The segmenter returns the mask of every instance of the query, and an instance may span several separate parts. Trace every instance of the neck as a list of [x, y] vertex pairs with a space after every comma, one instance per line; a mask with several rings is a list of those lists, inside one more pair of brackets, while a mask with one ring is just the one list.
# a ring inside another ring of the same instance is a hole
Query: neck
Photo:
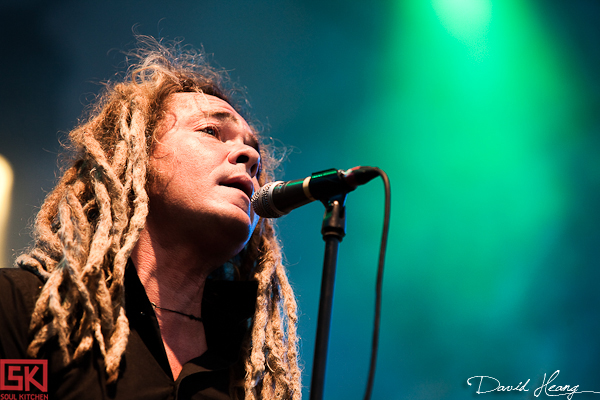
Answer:
[[[149, 300], [155, 305], [155, 313], [157, 317], [163, 341], [173, 376], [176, 380], [185, 362], [199, 356], [207, 350], [203, 323], [197, 319], [191, 318], [185, 315], [192, 315], [198, 318], [202, 318], [202, 298], [206, 277], [218, 266], [213, 263], [206, 263], [198, 252], [191, 251], [189, 246], [166, 245], [147, 229], [143, 230], [131, 256]], [[195, 340], [189, 340], [192, 336]]]
[[136, 268], [141, 282], [150, 301], [161, 307], [186, 313], [201, 316], [201, 301], [206, 277], [217, 267], [211, 264], [204, 263], [201, 257], [183, 246], [165, 246], [147, 230], [143, 230], [131, 256]]

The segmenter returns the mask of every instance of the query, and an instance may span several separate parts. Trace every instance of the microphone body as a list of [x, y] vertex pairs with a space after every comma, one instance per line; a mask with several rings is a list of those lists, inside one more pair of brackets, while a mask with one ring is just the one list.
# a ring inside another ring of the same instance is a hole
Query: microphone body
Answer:
[[329, 200], [335, 196], [351, 192], [358, 186], [366, 183], [378, 175], [378, 168], [368, 167], [356, 167], [345, 171], [333, 169], [317, 172], [306, 178], [285, 182], [281, 181], [271, 182], [266, 184], [254, 194], [251, 200], [252, 205], [257, 215], [267, 218], [278, 218], [287, 214], [292, 210], [316, 200], [323, 201]]

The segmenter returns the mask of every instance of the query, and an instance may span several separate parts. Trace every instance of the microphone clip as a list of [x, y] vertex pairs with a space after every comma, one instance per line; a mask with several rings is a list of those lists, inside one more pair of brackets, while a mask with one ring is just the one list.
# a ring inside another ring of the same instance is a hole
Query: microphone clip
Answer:
[[346, 234], [345, 203], [347, 193], [344, 193], [333, 197], [327, 201], [323, 200], [322, 202], [326, 208], [324, 214], [321, 232], [324, 240], [327, 240], [328, 237], [335, 237], [340, 243]]

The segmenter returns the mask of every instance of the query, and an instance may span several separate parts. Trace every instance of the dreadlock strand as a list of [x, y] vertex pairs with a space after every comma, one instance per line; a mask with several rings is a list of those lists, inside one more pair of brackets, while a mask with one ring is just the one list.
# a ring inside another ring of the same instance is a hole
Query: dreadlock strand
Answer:
[[[271, 243], [263, 238], [261, 240], [261, 247], [262, 251], [259, 260], [259, 270], [255, 273], [255, 278], [259, 283], [257, 300], [251, 339], [252, 345], [249, 361], [246, 366], [246, 370], [247, 376], [245, 385], [247, 393], [254, 386], [256, 386], [258, 380], [263, 379], [261, 393], [266, 390], [265, 385], [270, 386], [271, 379], [265, 368], [267, 354], [268, 352], [268, 338], [270, 334], [269, 316], [273, 307], [274, 298], [273, 276], [276, 266], [279, 257], [271, 251]], [[266, 234], [272, 233], [272, 226], [269, 222], [265, 222], [262, 227]]]
[[30, 357], [36, 357], [38, 354], [42, 346], [46, 343], [48, 339], [54, 335], [53, 324], [46, 324], [39, 329], [35, 334], [31, 342], [28, 347], [27, 352]]
[[[59, 326], [58, 333], [61, 350], [64, 356], [64, 361], [68, 362], [71, 358], [68, 349], [69, 344], [66, 333], [75, 322], [68, 323], [65, 314], [70, 315], [74, 321], [73, 313], [69, 313], [79, 302], [83, 307], [83, 315], [79, 327], [73, 338], [80, 340], [73, 358], [77, 358], [91, 348], [92, 340], [88, 321], [96, 319], [95, 310], [90, 301], [89, 294], [81, 278], [81, 251], [88, 253], [85, 244], [89, 244], [89, 225], [79, 202], [74, 193], [78, 185], [67, 189], [67, 196], [59, 203], [59, 218], [62, 222], [59, 234], [64, 244], [63, 274], [68, 274], [75, 287], [66, 294], [61, 308], [57, 303], [60, 296], [57, 290], [49, 296], [49, 309], [54, 312], [54, 321], [57, 321]], [[74, 231], [74, 225], [81, 228]], [[80, 243], [84, 244], [82, 249]]]
[[16, 259], [15, 263], [18, 267], [23, 269], [28, 270], [43, 279], [43, 281], [47, 281], [50, 276], [50, 273], [44, 269], [44, 265], [49, 265], [56, 262], [56, 261], [49, 257], [39, 249], [35, 248], [30, 254], [22, 254]]
[[120, 136], [121, 140], [118, 140], [115, 146], [114, 154], [112, 159], [111, 166], [116, 175], [120, 177], [125, 174], [125, 169], [128, 165], [127, 160], [129, 153], [129, 144], [127, 140], [123, 138], [123, 134], [126, 130], [127, 126], [126, 122], [129, 111], [126, 101], [121, 101], [120, 104]]
[[95, 318], [92, 328], [93, 337], [96, 341], [99, 347], [100, 353], [102, 354], [103, 358], [106, 358], [106, 347], [104, 337], [105, 339], [105, 337], [102, 332], [102, 326], [99, 320]]
[[[255, 400], [257, 397], [257, 387], [259, 384], [262, 377], [258, 376], [254, 377], [253, 366], [252, 361], [250, 356], [246, 356], [244, 363], [245, 375], [243, 383], [244, 399], [247, 400]], [[246, 351], [246, 354], [251, 353], [252, 347]]]
[[63, 197], [65, 188], [77, 178], [77, 168], [74, 166], [67, 170], [55, 189], [47, 196], [36, 218], [35, 226], [36, 230], [36, 248], [40, 249], [56, 262], [46, 266], [46, 271], [51, 272], [62, 255], [62, 245], [56, 232], [58, 228], [56, 218], [58, 211], [59, 202]]
[[[96, 320], [96, 314], [94, 309], [91, 304], [87, 289], [83, 284], [77, 274], [76, 268], [74, 268], [76, 261], [69, 256], [68, 252], [71, 246], [71, 244], [75, 242], [67, 235], [65, 235], [65, 248], [66, 252], [64, 262], [64, 269], [69, 275], [79, 293], [78, 294], [72, 294], [76, 301], [78, 296], [79, 297], [84, 308], [84, 317], [82, 323], [88, 326], [85, 322], [88, 318]], [[107, 356], [107, 368], [109, 370], [113, 370], [118, 366], [118, 362], [113, 361], [109, 363], [108, 360], [120, 359], [121, 352], [118, 351], [121, 349], [116, 349], [118, 354], [111, 357], [108, 356], [110, 353], [110, 347], [108, 352], [102, 348], [105, 341], [104, 337], [100, 338], [98, 334], [98, 328], [95, 328], [96, 337], [101, 345], [101, 352]], [[84, 352], [90, 349], [91, 343], [91, 330], [88, 328], [84, 333], [84, 340], [77, 348], [74, 358], [75, 358]], [[99, 202], [101, 203], [104, 186], [100, 182], [96, 182], [97, 193]], [[123, 332], [123, 322], [121, 317], [119, 329]], [[59, 336], [61, 345], [62, 348], [65, 344], [63, 338]], [[64, 224], [65, 231], [71, 227], [71, 224]], [[69, 305], [63, 304], [66, 309], [72, 308]], [[67, 208], [61, 208], [61, 210], [65, 210], [67, 213]], [[108, 248], [107, 243], [102, 247]], [[100, 231], [100, 235], [94, 235], [97, 237], [102, 236]], [[93, 244], [100, 245], [97, 241]], [[61, 329], [61, 331], [65, 331], [65, 329]], [[64, 348], [63, 352], [67, 352]], [[110, 217], [110, 212], [107, 213]], [[109, 242], [106, 239], [105, 242]], [[90, 339], [86, 339], [87, 336]]]
[[266, 346], [267, 350], [266, 355], [266, 363], [265, 376], [270, 378], [269, 390], [273, 390], [278, 384], [279, 378], [277, 373], [283, 370], [281, 366], [281, 361], [283, 357], [283, 353], [282, 348], [276, 345], [277, 339], [281, 340], [283, 335], [281, 334], [280, 327], [280, 317], [278, 308], [274, 303], [270, 309], [266, 332]]
[[[140, 233], [144, 226], [145, 220], [147, 213], [147, 195], [145, 189], [146, 162], [147, 158], [146, 153], [145, 127], [146, 125], [142, 110], [145, 105], [143, 101], [139, 100], [137, 105], [141, 110], [135, 110], [131, 118], [131, 132], [128, 126], [121, 126], [127, 134], [124, 136], [131, 139], [130, 144], [130, 154], [131, 176], [126, 176], [126, 181], [131, 181], [133, 190], [136, 197], [133, 202], [134, 210], [133, 215], [129, 221], [129, 225], [124, 243], [115, 256], [114, 267], [115, 280], [121, 282], [124, 275], [125, 266], [133, 248], [137, 242]], [[113, 296], [117, 295], [116, 291], [121, 289], [118, 285], [115, 289], [111, 289]], [[127, 166], [128, 173], [130, 168]]]
[[[63, 361], [65, 365], [71, 361], [71, 357], [68, 349], [69, 345], [67, 320], [69, 312], [64, 309], [59, 291], [59, 286], [64, 279], [65, 274], [61, 267], [62, 263], [56, 268], [60, 271], [52, 276], [58, 278], [48, 288], [49, 292], [47, 308], [49, 312], [53, 317], [48, 330], [47, 333], [58, 335], [58, 340], [59, 350], [63, 358]], [[30, 345], [30, 349], [36, 341], [35, 341]]]
[[[145, 190], [145, 165], [146, 161], [145, 154], [145, 121], [142, 117], [142, 112], [135, 110], [132, 115], [130, 124], [124, 125], [124, 112], [121, 113], [121, 124], [122, 134], [129, 145], [130, 153], [128, 158], [129, 162], [125, 170], [125, 189], [129, 190], [130, 181], [136, 196], [133, 202], [134, 206], [133, 216], [129, 220], [129, 226], [123, 246], [116, 253], [113, 263], [113, 274], [114, 280], [108, 292], [111, 296], [114, 310], [118, 315], [115, 327], [110, 338], [105, 357], [106, 369], [109, 382], [116, 380], [118, 376], [118, 368], [127, 343], [129, 327], [123, 306], [124, 302], [123, 284], [124, 278], [124, 272], [127, 261], [144, 225], [147, 212], [147, 196]], [[118, 215], [123, 221], [127, 221], [127, 211], [115, 209], [115, 215], [119, 211], [125, 211]], [[125, 225], [113, 229], [114, 233], [120, 237]], [[112, 242], [117, 243], [118, 239]], [[125, 193], [121, 193], [124, 198]], [[127, 204], [124, 199], [123, 203]]]
[[276, 272], [282, 292], [283, 304], [286, 311], [285, 314], [287, 318], [286, 333], [287, 331], [287, 357], [290, 368], [290, 372], [292, 376], [291, 382], [295, 382], [293, 388], [295, 397], [299, 398], [301, 390], [300, 383], [300, 370], [298, 364], [298, 349], [297, 324], [298, 320], [297, 311], [297, 304], [283, 264], [278, 264], [276, 268]]
[[79, 359], [80, 357], [91, 349], [94, 341], [94, 338], [90, 332], [88, 332], [84, 334], [84, 335], [81, 339], [79, 343], [79, 344], [74, 352], [73, 359]]
[[[272, 265], [270, 284], [271, 292], [270, 303], [267, 308], [260, 311], [257, 303], [257, 311], [255, 315], [255, 321], [259, 320], [259, 314], [266, 311], [269, 315], [268, 322], [265, 328], [266, 333], [262, 351], [263, 357], [266, 357], [267, 370], [264, 370], [263, 386], [261, 391], [264, 396], [268, 393], [278, 399], [282, 393], [289, 393], [284, 398], [300, 399], [301, 395], [300, 373], [297, 362], [297, 338], [294, 324], [297, 320], [295, 300], [279, 257], [280, 248], [274, 233], [272, 225], [269, 221], [261, 226], [265, 232], [264, 239], [261, 244], [262, 252], [261, 262]], [[287, 326], [284, 326], [279, 310], [283, 296], [283, 306], [286, 312]], [[258, 351], [254, 344], [255, 338], [253, 334], [253, 352]], [[285, 341], [285, 330], [288, 334], [288, 340]], [[258, 359], [253, 359], [252, 363], [257, 363]], [[259, 283], [263, 277], [258, 277]], [[287, 341], [287, 348], [283, 347]], [[246, 388], [250, 386], [247, 381]], [[272, 373], [274, 378], [269, 378]]]
[[[287, 362], [285, 344], [286, 343], [281, 313], [280, 302], [279, 284], [274, 285], [276, 288], [273, 305], [271, 310], [267, 332], [270, 332], [267, 338], [267, 342], [269, 350], [267, 361], [268, 368], [273, 377], [273, 382], [274, 398], [287, 398], [287, 394], [289, 390], [290, 378]], [[273, 279], [277, 279], [275, 276]]]
[[[84, 278], [88, 278], [88, 284], [93, 284], [93, 276], [83, 276], [81, 265], [72, 248], [72, 243], [65, 241], [65, 257], [63, 261], [63, 268], [72, 283], [71, 290], [66, 293], [62, 308], [67, 311], [73, 311], [79, 303], [82, 307], [83, 316], [80, 321], [77, 321], [73, 312], [68, 313], [71, 317], [70, 329], [78, 322], [79, 328], [72, 337], [72, 341], [80, 341], [72, 358], [76, 359], [84, 352], [91, 348], [91, 326], [96, 318], [96, 309], [92, 303], [88, 289], [84, 283]], [[69, 224], [64, 224], [65, 231], [73, 226]], [[73, 201], [74, 196], [71, 195], [66, 198]], [[72, 206], [68, 209], [73, 210], [77, 208]], [[76, 245], [76, 241], [72, 241]]]
[[92, 239], [86, 266], [85, 265], [83, 274], [87, 275], [94, 275], [98, 273], [110, 246], [109, 235], [112, 225], [112, 219], [110, 209], [110, 197], [106, 188], [101, 182], [94, 181], [94, 190], [96, 198], [96, 203], [99, 209], [99, 220], [97, 224], [96, 230]]
[[[44, 330], [43, 326], [44, 317], [49, 314], [48, 306], [51, 292], [51, 287], [56, 284], [52, 281], [60, 280], [61, 276], [58, 274], [53, 274], [43, 288], [36, 302], [36, 306], [32, 315], [32, 318], [30, 322], [30, 331], [37, 332], [35, 336], [43, 336], [43, 332]], [[35, 356], [38, 352], [30, 353], [31, 355]], [[32, 346], [28, 349], [31, 350]]]
[[98, 176], [95, 179], [102, 179], [107, 186], [108, 191], [116, 196], [113, 200], [113, 210], [117, 209], [119, 211], [125, 207], [125, 202], [122, 195], [123, 191], [123, 186], [118, 176], [116, 176], [107, 160], [101, 145], [100, 145], [90, 132], [88, 135], [86, 131], [82, 136], [83, 143], [86, 150], [92, 158], [95, 167], [89, 172]]
[[[262, 364], [260, 364], [260, 373], [261, 379], [257, 387], [261, 394], [261, 398], [268, 399], [273, 398], [272, 394], [273, 378], [269, 363], [270, 350], [268, 346], [271, 341], [272, 333], [272, 321], [269, 319], [272, 313], [272, 309], [274, 305], [272, 301], [268, 301], [264, 310], [265, 325], [264, 330], [264, 340], [259, 350], [262, 357]], [[271, 289], [270, 299], [275, 295]], [[256, 359], [252, 361], [256, 363]], [[255, 369], [258, 365], [254, 365]], [[273, 289], [272, 285], [269, 286]]]
[[[112, 308], [104, 306], [110, 303], [110, 299], [99, 297], [100, 287], [105, 286], [102, 264], [107, 254], [110, 245], [109, 234], [112, 224], [110, 205], [110, 197], [105, 185], [97, 179], [92, 179], [95, 196], [95, 202], [98, 206], [99, 210], [99, 218], [94, 236], [93, 236], [87, 261], [82, 273], [89, 283], [87, 285], [89, 293], [95, 293], [95, 297], [89, 298], [93, 305], [94, 313], [91, 323], [92, 325], [87, 333], [85, 346], [81, 345], [76, 350], [74, 359], [88, 350], [93, 342], [92, 335], [96, 340], [103, 358], [106, 354], [105, 345], [105, 338], [103, 334], [102, 325], [108, 325], [105, 330], [106, 332], [112, 329]], [[110, 324], [103, 324], [102, 320], [110, 320]]]
[[[115, 222], [112, 228], [110, 238], [110, 251], [114, 257], [121, 250], [123, 237], [124, 232], [129, 221], [130, 206], [127, 198], [130, 193], [131, 183], [132, 179], [131, 174], [132, 163], [130, 159], [131, 155], [131, 144], [128, 136], [129, 130], [126, 122], [129, 118], [129, 108], [125, 101], [121, 101], [119, 117], [120, 122], [120, 132], [119, 130], [120, 139], [117, 146], [120, 153], [115, 155], [113, 162], [115, 169], [115, 175], [120, 176], [122, 181], [122, 192], [112, 194], [112, 197], [119, 196], [119, 201], [124, 207], [115, 207], [113, 210]], [[119, 280], [120, 276], [115, 279]], [[120, 151], [121, 148], [125, 150]]]
[[108, 383], [114, 382], [117, 379], [119, 366], [128, 341], [129, 331], [130, 333], [128, 321], [123, 308], [119, 309], [119, 316], [117, 319], [116, 328], [110, 340], [110, 346], [107, 350], [105, 359], [106, 365], [106, 370], [108, 377]]
[[114, 331], [114, 314], [110, 296], [106, 284], [104, 271], [100, 270], [99, 272], [96, 289], [95, 304], [98, 310], [94, 324], [93, 329], [96, 340], [99, 345], [101, 353], [104, 359], [106, 358], [106, 338]]
[[77, 259], [77, 264], [81, 265], [85, 260], [89, 251], [91, 236], [91, 227], [73, 188], [69, 188], [67, 191], [66, 202], [70, 212], [70, 229], [72, 230], [71, 243], [73, 246], [70, 250]]
[[[262, 398], [267, 399], [275, 398], [274, 393], [274, 388], [276, 384], [276, 376], [272, 373], [274, 372], [269, 361], [273, 358], [272, 350], [274, 350], [269, 348], [269, 344], [272, 342], [273, 336], [273, 321], [268, 317], [265, 333], [265, 369], [261, 389], [261, 394]], [[267, 312], [270, 318], [273, 312], [273, 302], [270, 302]]]
[[258, 275], [259, 287], [253, 326], [252, 329], [252, 349], [250, 357], [253, 367], [252, 371], [249, 371], [253, 380], [264, 371], [265, 356], [263, 350], [265, 343], [265, 330], [268, 320], [268, 310], [271, 305], [272, 287], [270, 279], [274, 265], [269, 263], [265, 263], [262, 270]]
[[115, 149], [115, 153], [112, 159], [111, 166], [116, 176], [121, 177], [125, 172], [125, 168], [127, 165], [128, 148], [128, 144], [125, 140], [121, 140], [116, 143]]

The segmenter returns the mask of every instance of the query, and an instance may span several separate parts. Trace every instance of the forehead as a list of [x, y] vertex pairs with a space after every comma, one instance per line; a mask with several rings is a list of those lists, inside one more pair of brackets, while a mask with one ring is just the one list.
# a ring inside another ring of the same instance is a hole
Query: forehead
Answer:
[[178, 120], [186, 120], [186, 118], [194, 118], [192, 119], [215, 117], [239, 124], [248, 129], [251, 130], [244, 118], [227, 102], [217, 97], [203, 93], [189, 92], [183, 93], [175, 93], [169, 96], [167, 103], [167, 113], [173, 115]]
[[259, 150], [259, 140], [257, 135], [241, 115], [227, 102], [217, 97], [203, 93], [191, 92], [171, 94], [167, 99], [165, 116], [158, 131], [160, 137], [173, 129], [189, 129], [194, 130], [211, 125], [219, 127], [221, 139], [226, 140], [236, 137], [242, 137], [246, 143]]

